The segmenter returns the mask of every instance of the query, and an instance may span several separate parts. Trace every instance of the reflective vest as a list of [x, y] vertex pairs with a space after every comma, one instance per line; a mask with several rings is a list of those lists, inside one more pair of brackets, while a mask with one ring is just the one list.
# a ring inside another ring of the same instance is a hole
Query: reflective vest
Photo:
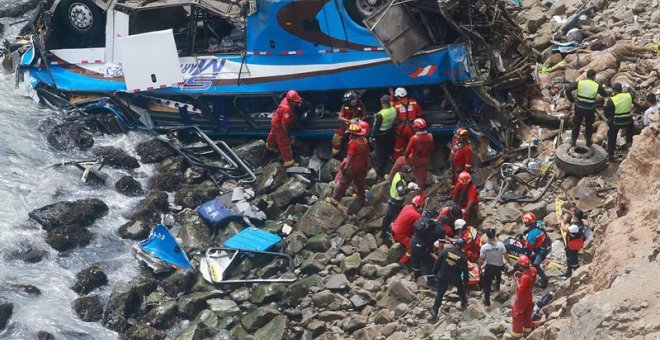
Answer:
[[617, 125], [626, 125], [630, 123], [631, 114], [633, 101], [632, 100], [632, 95], [629, 93], [619, 93], [611, 97], [612, 102], [614, 106], [614, 123]]
[[391, 129], [394, 124], [396, 116], [396, 111], [394, 108], [391, 107], [387, 108], [383, 108], [376, 114], [382, 116], [382, 122], [380, 127], [380, 131], [386, 131], [390, 129]]
[[394, 177], [390, 188], [390, 197], [395, 200], [400, 201], [404, 199], [405, 198], [400, 196], [397, 189], [397, 186], [401, 181], [404, 187], [407, 185], [400, 172], [397, 172]]
[[576, 103], [577, 106], [588, 109], [593, 109], [595, 105], [595, 101], [599, 86], [595, 81], [588, 79], [578, 81], [577, 90], [577, 95], [578, 99]]

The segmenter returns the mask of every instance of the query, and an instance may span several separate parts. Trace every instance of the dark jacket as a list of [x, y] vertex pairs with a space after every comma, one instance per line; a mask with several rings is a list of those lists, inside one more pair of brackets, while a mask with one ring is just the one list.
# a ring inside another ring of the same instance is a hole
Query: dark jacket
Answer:
[[414, 223], [415, 231], [411, 242], [414, 246], [414, 244], [423, 244], [424, 249], [431, 251], [433, 247], [434, 242], [440, 239], [444, 239], [445, 237], [443, 226], [434, 220], [423, 217], [423, 218], [418, 221]]
[[469, 275], [467, 259], [466, 255], [458, 247], [454, 246], [444, 250], [439, 256], [433, 268], [433, 274], [436, 275], [436, 280], [446, 280], [452, 283], [457, 284], [461, 282], [466, 285], [469, 283]]

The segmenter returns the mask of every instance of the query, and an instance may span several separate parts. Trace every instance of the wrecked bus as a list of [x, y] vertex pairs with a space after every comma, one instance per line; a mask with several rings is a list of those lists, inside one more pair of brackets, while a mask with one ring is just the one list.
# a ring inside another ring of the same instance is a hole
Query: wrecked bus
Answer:
[[[17, 83], [32, 96], [49, 105], [73, 107], [87, 113], [112, 113], [125, 129], [137, 126], [155, 129], [197, 124], [207, 133], [216, 135], [261, 136], [268, 132], [271, 115], [285, 90], [297, 89], [306, 102], [300, 107], [298, 131], [293, 135], [318, 137], [331, 134], [336, 127], [342, 95], [348, 89], [359, 90], [370, 113], [378, 110], [378, 98], [394, 87], [404, 86], [422, 105], [432, 132], [451, 132], [457, 124], [465, 122], [465, 113], [501, 112], [508, 95], [505, 91], [530, 80], [529, 53], [521, 49], [524, 44], [514, 38], [490, 43], [487, 33], [498, 25], [515, 25], [508, 16], [502, 19], [504, 4], [488, 1], [491, 13], [462, 11], [462, 1], [304, 0], [54, 0], [42, 4], [33, 20], [29, 42], [14, 52]], [[493, 21], [486, 27], [477, 25], [483, 20]], [[461, 22], [472, 23], [469, 30]]]

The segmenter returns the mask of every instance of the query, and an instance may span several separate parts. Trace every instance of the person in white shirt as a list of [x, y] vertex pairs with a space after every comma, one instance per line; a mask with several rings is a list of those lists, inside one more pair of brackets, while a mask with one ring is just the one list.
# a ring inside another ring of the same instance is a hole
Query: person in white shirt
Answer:
[[490, 294], [493, 281], [495, 281], [496, 290], [499, 290], [501, 279], [502, 271], [510, 265], [506, 250], [504, 244], [497, 239], [496, 231], [493, 227], [487, 230], [486, 234], [488, 238], [488, 242], [481, 246], [480, 252], [479, 265], [483, 269], [483, 273], [480, 278], [480, 281], [483, 292], [483, 302], [485, 306], [490, 306]]
[[650, 124], [650, 119], [651, 115], [655, 113], [660, 111], [660, 104], [657, 103], [657, 99], [654, 93], [648, 93], [646, 96], [646, 102], [649, 106], [649, 107], [644, 113], [642, 119], [642, 124], [644, 128]]

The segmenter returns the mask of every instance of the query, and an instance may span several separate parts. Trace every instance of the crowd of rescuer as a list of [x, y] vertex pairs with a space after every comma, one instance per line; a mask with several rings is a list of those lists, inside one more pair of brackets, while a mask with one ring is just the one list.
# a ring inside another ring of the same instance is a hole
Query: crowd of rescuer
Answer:
[[[482, 271], [480, 279], [484, 306], [490, 306], [490, 293], [493, 285], [499, 290], [502, 272], [510, 266], [506, 247], [497, 238], [496, 230], [492, 228], [486, 231], [487, 242], [482, 244], [481, 235], [475, 226], [479, 200], [476, 187], [471, 178], [471, 148], [467, 130], [459, 128], [454, 135], [450, 159], [453, 188], [451, 192], [452, 201], [438, 211], [423, 211], [426, 201], [423, 190], [424, 178], [420, 175], [423, 168], [425, 177], [433, 146], [433, 140], [426, 130], [426, 122], [420, 118], [422, 111], [417, 102], [407, 96], [405, 89], [397, 88], [390, 97], [384, 96], [379, 100], [382, 108], [375, 116], [373, 129], [365, 120], [366, 111], [357, 92], [347, 91], [339, 118], [342, 124], [333, 137], [333, 154], [337, 154], [345, 136], [349, 136], [348, 151], [340, 166], [335, 180], [336, 186], [328, 201], [337, 205], [352, 183], [356, 189], [356, 199], [366, 201], [366, 175], [372, 167], [368, 135], [374, 145], [377, 153], [373, 164], [378, 175], [390, 181], [388, 206], [381, 228], [381, 236], [403, 244], [407, 251], [398, 261], [412, 270], [415, 280], [424, 272], [427, 276], [427, 285], [437, 288], [435, 303], [429, 312], [432, 320], [436, 320], [446, 291], [452, 286], [457, 288], [463, 309], [467, 304], [467, 288], [469, 280], [468, 262], [475, 262]], [[541, 287], [546, 287], [548, 279], [541, 266], [550, 250], [550, 239], [543, 227], [530, 211], [521, 216], [526, 228], [521, 237], [517, 265], [518, 271], [513, 274], [516, 284], [516, 294], [512, 308], [512, 330], [510, 335], [517, 338], [531, 331], [533, 303], [532, 288], [539, 277]], [[269, 150], [280, 153], [285, 166], [293, 166], [289, 129], [294, 120], [294, 108], [303, 100], [295, 90], [287, 92], [273, 116], [271, 129], [266, 145]], [[567, 231], [567, 270], [562, 277], [569, 277], [579, 265], [577, 254], [586, 246], [591, 234], [584, 221], [582, 212], [576, 210]], [[575, 83], [568, 91], [577, 89], [579, 107], [576, 103], [576, 116], [591, 124], [591, 107], [583, 107], [585, 102], [594, 98], [594, 92], [603, 94], [599, 85], [592, 83], [595, 73], [587, 71], [587, 81]], [[618, 84], [614, 87], [615, 95], [608, 104], [610, 124], [628, 127], [626, 98], [615, 97], [623, 92]], [[393, 146], [395, 165], [389, 175], [383, 175]], [[404, 205], [405, 196], [415, 193], [409, 205]], [[591, 129], [587, 129], [586, 136], [589, 145]], [[437, 259], [433, 265], [433, 256], [437, 251]]]

